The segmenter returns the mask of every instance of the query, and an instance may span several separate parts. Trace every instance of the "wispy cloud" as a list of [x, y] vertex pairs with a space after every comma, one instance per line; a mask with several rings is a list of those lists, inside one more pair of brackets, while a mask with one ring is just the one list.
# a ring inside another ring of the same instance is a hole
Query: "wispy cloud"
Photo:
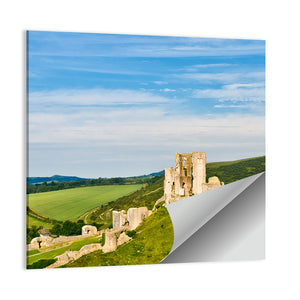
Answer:
[[56, 105], [72, 105], [70, 106], [78, 105], [82, 106], [99, 105], [105, 106], [118, 105], [122, 104], [124, 105], [128, 105], [132, 104], [137, 105], [141, 104], [154, 103], [158, 104], [161, 103], [166, 103], [170, 99], [144, 91], [117, 89], [103, 89], [99, 88], [97, 89], [88, 89], [86, 90], [72, 89], [48, 91], [37, 92], [33, 92], [29, 94], [30, 107], [33, 108], [36, 106], [41, 106], [45, 107], [45, 105], [51, 106]]
[[221, 68], [233, 66], [233, 64], [225, 63], [213, 63], [209, 64], [199, 64], [188, 66], [180, 70], [183, 70], [187, 72], [196, 72], [200, 70], [198, 69], [218, 68]]
[[[226, 141], [230, 144], [238, 144], [241, 140], [248, 143], [253, 139], [254, 144], [256, 139], [261, 139], [264, 135], [264, 117], [257, 116], [233, 114], [225, 115], [189, 115], [181, 111], [175, 115], [174, 113], [170, 114], [170, 107], [176, 105], [174, 100], [143, 91], [95, 89], [91, 90], [62, 90], [30, 93], [29, 136], [30, 143], [42, 143], [49, 144], [53, 143], [74, 144], [89, 143], [104, 144], [108, 147], [121, 146], [155, 147], [161, 145], [179, 147], [183, 143], [187, 146], [193, 147], [197, 138], [203, 144], [219, 147]], [[235, 84], [227, 86], [217, 93], [216, 90], [196, 91], [194, 96], [201, 97], [215, 97], [220, 95], [224, 96], [224, 91], [235, 93], [240, 90], [251, 90], [259, 88], [260, 84], [244, 85]], [[92, 109], [89, 105], [95, 105]], [[52, 111], [51, 106], [56, 107]], [[57, 107], [61, 107], [60, 112]]]
[[160, 85], [168, 84], [168, 82], [164, 81], [154, 81], [153, 83]]
[[213, 106], [216, 108], [250, 108], [254, 106], [251, 105], [243, 104], [237, 105], [239, 104], [218, 104]]
[[83, 176], [125, 176], [150, 173], [173, 164], [174, 152], [207, 151], [209, 159], [215, 160], [234, 159], [264, 154], [264, 59], [265, 41], [174, 37], [48, 32], [29, 32], [29, 96], [29, 148], [30, 172], [38, 176], [49, 172], [53, 174], [61, 173], [76, 174]]
[[103, 74], [111, 74], [130, 75], [149, 75], [149, 73], [143, 72], [142, 71], [126, 70], [114, 69], [116, 70], [111, 69], [93, 68], [75, 67], [67, 67], [55, 66], [56, 69], [66, 70], [82, 72], [96, 73]]
[[200, 64], [194, 65], [191, 67], [198, 68], [203, 68], [218, 67], [223, 67], [232, 66], [232, 64], [226, 63], [212, 63], [210, 64]]
[[149, 173], [173, 165], [175, 150], [182, 152], [188, 152], [197, 150], [206, 152], [210, 161], [229, 160], [263, 154], [265, 145], [264, 136], [264, 117], [248, 116], [235, 114], [216, 117], [199, 117], [191, 116], [187, 119], [184, 115], [180, 117], [167, 116], [158, 109], [134, 109], [112, 111], [101, 114], [82, 113], [62, 116], [53, 114], [46, 115], [30, 115], [29, 131], [30, 155], [34, 158], [33, 163], [43, 167], [41, 171], [50, 175], [59, 172], [65, 172], [71, 168], [73, 174], [87, 174], [84, 176], [128, 176]]
[[[253, 83], [249, 84], [233, 84], [221, 86], [223, 87], [219, 89], [214, 89], [194, 90], [193, 95], [194, 98], [213, 98], [217, 99], [221, 102], [226, 101], [249, 101], [260, 102], [265, 101], [265, 92], [264, 83]], [[231, 106], [234, 107], [236, 106]]]
[[175, 89], [163, 88], [165, 89], [161, 89], [158, 91], [167, 92], [176, 92], [176, 90]]
[[[196, 148], [198, 143], [200, 147], [222, 147], [226, 144], [230, 146], [242, 147], [244, 143], [263, 143], [264, 133], [264, 116], [236, 115], [238, 114], [215, 117], [200, 117], [192, 116], [188, 118], [184, 116], [180, 117], [166, 116], [164, 111], [157, 108], [143, 109], [133, 108], [135, 109], [122, 110], [106, 112], [102, 114], [97, 112], [93, 114], [89, 113], [83, 113], [74, 115], [40, 114], [32, 114], [29, 119], [30, 143], [39, 143], [54, 144], [58, 143], [69, 144], [73, 144], [92, 143], [96, 145], [104, 145], [107, 147], [119, 147], [123, 146], [134, 147], [156, 147], [159, 145], [177, 148], [181, 148], [183, 143], [186, 147]], [[199, 143], [195, 142], [199, 139]]]
[[186, 73], [173, 75], [176, 77], [180, 77], [179, 78], [198, 81], [204, 83], [220, 83], [227, 84], [237, 82], [253, 80], [257, 81], [258, 80], [264, 80], [265, 73], [263, 72], [254, 72], [244, 73], [240, 72], [236, 73], [225, 72], [221, 73]]
[[[35, 50], [30, 52], [31, 55], [40, 56], [58, 56], [65, 57], [67, 56], [78, 57], [171, 57], [216, 56], [227, 56], [257, 54], [264, 54], [264, 41], [239, 40], [227, 39], [190, 38], [178, 37], [142, 36], [120, 35], [112, 35], [69, 33], [60, 33], [50, 32], [42, 34], [39, 32], [30, 32], [30, 37]], [[46, 50], [43, 49], [43, 45], [47, 45]], [[40, 45], [34, 45], [37, 40]]]

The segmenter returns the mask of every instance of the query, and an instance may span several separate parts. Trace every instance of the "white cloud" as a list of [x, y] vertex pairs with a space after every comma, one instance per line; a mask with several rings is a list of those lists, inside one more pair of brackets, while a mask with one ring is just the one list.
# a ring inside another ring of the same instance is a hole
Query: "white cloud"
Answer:
[[197, 149], [205, 146], [210, 148], [235, 147], [240, 148], [250, 144], [255, 145], [264, 143], [264, 117], [257, 116], [229, 115], [225, 117], [221, 116], [213, 118], [192, 116], [188, 117], [178, 116], [166, 116], [163, 111], [157, 108], [149, 108], [145, 109], [137, 108], [125, 110], [112, 110], [109, 115], [105, 113], [101, 114], [96, 113], [92, 114], [79, 113], [76, 115], [67, 115], [63, 117], [60, 115], [32, 114], [29, 119], [29, 140], [31, 144], [40, 143], [46, 144], [83, 145], [92, 144], [90, 145], [110, 148], [119, 147], [135, 147], [149, 149], [160, 147], [171, 147], [180, 149], [183, 145], [192, 149]]
[[168, 84], [168, 82], [164, 81], [154, 81], [153, 83], [160, 85]]
[[[50, 41], [53, 46], [43, 52], [40, 48], [31, 52], [31, 55], [55, 56], [57, 55], [62, 56], [83, 57], [81, 56], [92, 57], [149, 57], [177, 57], [200, 56], [213, 56], [263, 54], [265, 50], [265, 45], [264, 41], [251, 41], [231, 39], [198, 38], [192, 37], [169, 37], [141, 36], [119, 35], [104, 35], [98, 34], [86, 36], [82, 34], [77, 34], [76, 38], [65, 36], [60, 37], [56, 35], [54, 39], [50, 37]], [[37, 39], [40, 44], [43, 38], [49, 39], [47, 37], [43, 37], [36, 32], [30, 36], [32, 40]], [[64, 42], [64, 48], [61, 47], [62, 38]]]
[[224, 86], [224, 88], [228, 89], [245, 88], [263, 87], [265, 86], [265, 83], [263, 82], [256, 82], [254, 83], [245, 83], [241, 84], [241, 83], [232, 84]]
[[228, 101], [247, 101], [260, 102], [265, 101], [265, 92], [264, 83], [252, 83], [250, 84], [236, 84], [224, 85], [221, 89], [216, 89], [194, 90], [193, 95], [194, 98], [213, 98], [217, 99], [221, 102]]
[[202, 83], [215, 83], [228, 84], [232, 84], [236, 82], [247, 81], [248, 84], [249, 81], [264, 81], [265, 72], [260, 72], [238, 73], [228, 73], [223, 72], [225, 73], [186, 73], [178, 75], [174, 75], [175, 77], [179, 77], [184, 79], [188, 79], [198, 81]]
[[73, 89], [69, 89], [67, 90], [58, 90], [52, 91], [34, 92], [30, 93], [29, 97], [30, 107], [46, 105], [82, 105], [84, 106], [89, 105], [108, 105], [131, 104], [159, 103], [164, 103], [170, 100], [159, 95], [155, 95], [145, 91], [139, 91], [115, 89], [114, 90], [104, 89], [79, 90]]
[[190, 79], [195, 80], [201, 82], [206, 82], [204, 83], [211, 82], [216, 82], [229, 83], [233, 82], [237, 80], [241, 77], [241, 74], [239, 73], [184, 73], [186, 74], [176, 75], [176, 77], [180, 77], [184, 79]]
[[201, 64], [193, 65], [192, 67], [197, 68], [201, 68], [216, 67], [221, 67], [232, 66], [232, 64], [226, 63], [217, 63], [215, 64]]
[[123, 70], [115, 69], [115, 70], [111, 67], [110, 69], [106, 68], [106, 69], [97, 68], [93, 68], [75, 67], [70, 67], [66, 66], [62, 67], [60, 64], [59, 66], [55, 66], [56, 69], [60, 69], [67, 70], [83, 72], [95, 73], [106, 74], [112, 74], [131, 75], [144, 75], [148, 74], [148, 73], [137, 71], [127, 70]]
[[228, 104], [230, 105], [226, 104], [228, 105], [224, 104], [219, 104], [221, 105], [214, 105], [215, 108], [250, 108], [253, 106], [249, 105], [240, 105]]
[[[60, 144], [77, 144], [91, 143], [113, 147], [126, 146], [152, 147], [156, 145], [167, 145], [177, 147], [184, 144], [193, 148], [200, 142], [204, 144], [219, 147], [225, 143], [234, 144], [239, 147], [238, 143], [256, 143], [256, 139], [262, 139], [264, 135], [264, 118], [259, 116], [247, 116], [235, 114], [227, 116], [217, 116], [211, 117], [176, 114], [169, 114], [167, 103], [170, 104], [170, 99], [145, 92], [135, 92], [127, 90], [111, 90], [98, 89], [89, 91], [65, 90], [30, 94], [29, 135], [29, 143]], [[234, 84], [226, 86], [219, 90], [199, 90], [194, 92], [194, 97], [205, 98], [217, 98], [221, 101], [232, 100], [245, 101], [246, 97], [253, 101], [260, 101], [254, 97], [259, 97], [258, 90], [263, 89], [259, 83], [250, 85], [240, 84]], [[129, 103], [136, 104], [144, 103], [157, 104], [159, 105], [116, 105]], [[225, 107], [221, 103], [217, 108]], [[96, 105], [93, 109], [87, 105]], [[52, 103], [54, 108], [48, 109]], [[239, 106], [235, 104], [231, 108]]]
[[196, 72], [200, 69], [212, 68], [219, 67], [217, 68], [224, 67], [232, 66], [232, 64], [226, 63], [216, 63], [214, 64], [198, 64], [186, 67], [179, 70], [183, 70], [187, 72]]
[[176, 92], [176, 90], [174, 89], [164, 88], [166, 89], [161, 89], [158, 91], [169, 92]]

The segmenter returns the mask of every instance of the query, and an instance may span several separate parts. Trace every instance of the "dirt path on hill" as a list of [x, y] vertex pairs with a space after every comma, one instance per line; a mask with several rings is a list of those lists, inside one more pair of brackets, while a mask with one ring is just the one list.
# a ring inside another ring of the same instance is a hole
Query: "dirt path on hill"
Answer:
[[144, 194], [144, 196], [148, 195], [157, 191], [163, 188], [164, 187], [161, 187], [157, 188], [157, 189], [150, 192], [146, 194]]

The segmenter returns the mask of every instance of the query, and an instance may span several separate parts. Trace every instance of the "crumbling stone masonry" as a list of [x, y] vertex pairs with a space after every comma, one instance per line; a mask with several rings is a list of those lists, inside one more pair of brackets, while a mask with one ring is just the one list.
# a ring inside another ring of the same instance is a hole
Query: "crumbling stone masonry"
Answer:
[[127, 211], [123, 210], [121, 211], [114, 211], [112, 212], [113, 228], [116, 229], [120, 229], [124, 227], [124, 226], [128, 224], [126, 212]]
[[105, 253], [111, 252], [116, 250], [118, 246], [122, 245], [122, 244], [126, 243], [132, 239], [131, 237], [127, 236], [125, 232], [120, 232], [119, 230], [110, 229], [106, 229], [98, 232], [99, 233], [105, 233], [105, 243], [102, 247], [100, 243], [95, 243], [86, 245], [82, 247], [79, 251], [73, 251], [69, 250], [64, 253], [60, 255], [55, 257], [57, 260], [56, 262], [46, 267], [47, 268], [55, 268], [67, 264], [68, 262], [76, 260], [82, 256], [91, 253], [95, 251], [101, 250]]
[[89, 225], [86, 225], [82, 227], [82, 235], [72, 236], [61, 236], [54, 238], [49, 235], [49, 232], [47, 232], [43, 229], [39, 231], [40, 235], [41, 236], [32, 239], [30, 243], [30, 244], [27, 245], [27, 251], [39, 249], [48, 247], [59, 243], [66, 242], [72, 242], [76, 240], [81, 239], [85, 236], [91, 236], [98, 235], [102, 234], [102, 231], [97, 231], [97, 227]]
[[134, 229], [146, 218], [153, 212], [146, 207], [140, 207], [138, 208], [129, 208], [126, 215], [125, 209], [119, 212], [120, 211], [113, 211], [112, 213], [113, 225], [113, 229], [120, 229], [124, 228], [129, 230], [133, 230]]
[[175, 167], [165, 169], [164, 193], [165, 203], [168, 204], [179, 200], [185, 197], [187, 197], [201, 193], [202, 193], [225, 184], [220, 181], [216, 176], [209, 178], [208, 183], [206, 183], [206, 154], [202, 152], [184, 153], [180, 154], [177, 151], [175, 161]]
[[86, 225], [82, 227], [82, 235], [88, 235], [92, 236], [97, 234], [97, 227], [89, 225]]
[[138, 225], [152, 213], [152, 211], [149, 211], [147, 207], [140, 207], [136, 208], [129, 208], [127, 212], [127, 218], [130, 231], [131, 230], [132, 230], [139, 226]]
[[56, 262], [46, 267], [47, 269], [52, 268], [56, 268], [60, 266], [64, 265], [71, 261], [73, 261], [79, 258], [84, 255], [91, 253], [98, 250], [102, 249], [102, 246], [98, 243], [94, 243], [96, 244], [91, 244], [83, 246], [79, 251], [73, 251], [69, 250], [64, 253], [60, 255], [55, 257], [57, 260]]

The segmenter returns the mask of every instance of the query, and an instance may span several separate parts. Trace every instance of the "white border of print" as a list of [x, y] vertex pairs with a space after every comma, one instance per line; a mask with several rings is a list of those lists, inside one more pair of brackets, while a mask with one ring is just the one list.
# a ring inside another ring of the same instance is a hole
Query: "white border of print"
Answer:
[[[276, 2], [269, 6], [267, 1], [184, 1], [134, 1], [130, 0], [124, 1], [29, 1], [5, 1], [1, 3], [1, 119], [1, 209], [2, 231], [1, 266], [2, 284], [1, 293], [10, 299], [40, 297], [44, 299], [74, 299], [101, 298], [146, 299], [179, 298], [188, 299], [192, 297], [207, 299], [295, 299], [300, 297], [296, 274], [299, 266], [299, 197], [296, 193], [299, 165], [298, 129], [299, 125], [299, 57], [299, 21], [296, 1]], [[170, 265], [134, 266], [25, 271], [24, 266], [24, 168], [24, 126], [25, 122], [24, 87], [24, 30], [45, 30], [183, 36], [266, 39], [267, 49], [267, 243], [267, 260], [254, 262], [179, 264]]]

